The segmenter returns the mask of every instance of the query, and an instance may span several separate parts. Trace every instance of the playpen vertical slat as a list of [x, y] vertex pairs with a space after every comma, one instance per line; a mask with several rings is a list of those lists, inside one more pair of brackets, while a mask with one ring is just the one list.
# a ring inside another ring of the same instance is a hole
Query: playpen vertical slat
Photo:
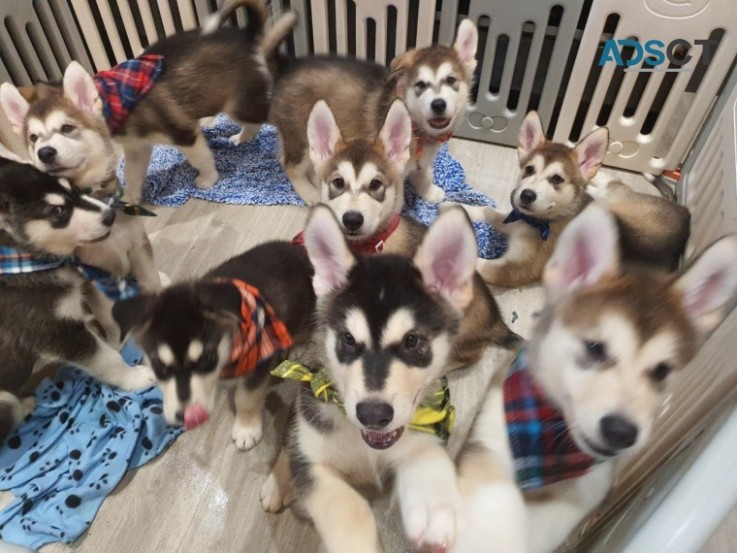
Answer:
[[122, 0], [117, 4], [126, 32], [126, 37], [130, 45], [133, 55], [136, 56], [140, 55], [143, 49], [131, 10], [129, 0]]
[[138, 6], [145, 31], [148, 43], [150, 45], [158, 40], [158, 35], [150, 5], [148, 0], [138, 0]]
[[157, 3], [162, 22], [167, 37], [176, 33], [176, 28], [170, 6], [168, 0], [158, 0]]
[[[60, 80], [62, 76], [53, 54], [46, 34], [37, 15], [34, 12], [32, 21], [30, 21], [23, 27], [23, 41], [27, 50], [27, 55], [32, 56], [33, 60], [46, 76], [46, 80]], [[46, 61], [45, 65], [42, 60]]]
[[[408, 27], [409, 7], [408, 2], [405, 2], [402, 8], [397, 7], [397, 18], [395, 38], [395, 56], [407, 50], [408, 41], [407, 32]], [[388, 65], [392, 60], [387, 60]]]
[[[416, 46], [419, 48], [428, 46], [432, 44], [435, 16], [435, 0], [420, 0], [419, 5], [419, 11], [417, 25], [417, 29]], [[410, 7], [407, 5], [407, 11]]]
[[96, 4], [103, 22], [107, 38], [111, 46], [115, 60], [118, 63], [124, 61], [127, 57], [119, 34], [109, 5], [106, 0], [96, 0]]
[[[347, 9], [345, 1], [335, 1], [336, 46], [337, 53], [341, 55], [348, 55], [348, 45], [347, 38], [348, 32]], [[362, 25], [358, 19], [355, 23], [356, 35], [356, 53], [358, 57], [365, 57], [365, 21]], [[363, 42], [364, 56], [358, 54], [360, 46]], [[327, 38], [327, 34], [329, 27], [326, 22], [324, 29]], [[313, 29], [316, 29], [313, 24]]]
[[386, 39], [388, 26], [387, 25], [387, 17], [386, 6], [384, 6], [384, 10], [375, 19], [376, 26], [375, 43], [375, 55], [374, 59], [379, 63], [384, 64], [386, 63]]
[[[326, 0], [313, 0], [311, 4], [312, 26], [314, 31], [313, 36], [313, 46], [315, 54], [323, 54], [329, 52], [328, 30], [329, 29], [328, 22]], [[340, 32], [340, 24], [338, 24], [338, 32]]]
[[32, 77], [29, 73], [17, 51], [9, 32], [5, 25], [0, 25], [0, 50], [3, 54], [3, 59], [5, 67], [9, 69], [9, 73], [15, 76], [15, 79], [8, 78], [8, 80], [13, 82], [17, 86], [26, 86], [32, 84]]
[[[93, 72], [92, 62], [83, 44], [81, 35], [73, 19], [69, 5], [64, 0], [52, 0], [48, 3], [42, 2], [44, 8], [40, 12], [43, 18], [48, 18], [48, 28], [58, 28], [60, 39], [66, 47], [66, 51], [62, 57], [64, 57], [64, 69], [72, 59], [76, 60], [80, 63], [89, 71]], [[53, 14], [49, 8], [51, 3], [55, 7]]]
[[95, 70], [100, 71], [110, 67], [110, 62], [102, 45], [102, 39], [86, 0], [70, 0], [72, 4], [80, 26], [80, 30], [84, 38], [95, 66]]
[[[595, 129], [597, 125], [596, 122], [599, 110], [603, 103], [610, 83], [615, 71], [615, 66], [611, 64], [603, 66], [590, 104], [588, 107], [585, 119], [582, 128], [581, 134], [582, 136]], [[569, 120], [573, 122], [573, 117]]]
[[[441, 11], [441, 21], [439, 31], [438, 42], [441, 44], [451, 44], [455, 36], [457, 23], [458, 5], [458, 0], [443, 0]], [[469, 11], [473, 10], [469, 7]]]
[[[307, 14], [305, 0], [291, 0], [291, 9], [296, 12], [299, 18], [299, 22], [293, 31], [294, 40], [295, 54], [299, 56], [303, 56], [309, 54], [310, 50], [310, 43], [307, 31]], [[275, 5], [283, 6], [280, 1], [274, 4]]]
[[196, 28], [198, 26], [197, 19], [193, 10], [192, 3], [188, 0], [178, 1], [178, 7], [183, 30], [186, 31]]
[[[517, 105], [514, 111], [518, 113], [526, 112], [526, 107], [529, 103], [536, 74], [547, 30], [545, 17], [541, 17], [539, 21], [533, 21], [535, 27], [526, 65]], [[524, 22], [521, 27], [524, 28]]]

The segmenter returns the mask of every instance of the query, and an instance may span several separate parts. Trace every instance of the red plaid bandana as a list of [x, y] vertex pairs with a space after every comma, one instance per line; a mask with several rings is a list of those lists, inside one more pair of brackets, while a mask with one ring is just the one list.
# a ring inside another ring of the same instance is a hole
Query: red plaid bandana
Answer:
[[413, 154], [417, 170], [420, 170], [420, 161], [425, 144], [438, 143], [444, 143], [449, 141], [453, 134], [453, 131], [440, 135], [434, 135], [426, 133], [425, 131], [413, 123], [412, 127], [414, 146], [414, 150]]
[[526, 491], [540, 488], [567, 479], [578, 477], [588, 472], [596, 461], [577, 447], [568, 430], [568, 426], [561, 412], [547, 401], [534, 379], [525, 362], [525, 352], [522, 348], [514, 361], [504, 384], [505, 412], [508, 434], [514, 460], [517, 482], [520, 488]]
[[107, 70], [98, 73], [93, 77], [103, 104], [103, 114], [109, 129], [113, 135], [120, 133], [124, 128], [130, 113], [141, 99], [148, 93], [162, 73], [164, 60], [163, 56], [159, 55], [147, 54], [135, 59], [125, 61]]
[[[386, 241], [397, 228], [400, 222], [401, 218], [399, 214], [396, 213], [392, 215], [389, 226], [385, 230], [374, 235], [365, 240], [359, 241], [349, 241], [349, 246], [354, 253], [368, 255], [382, 252]], [[304, 246], [304, 231], [300, 231], [290, 242], [294, 245]]]
[[220, 378], [225, 379], [238, 377], [248, 374], [260, 363], [286, 350], [292, 346], [293, 340], [285, 324], [277, 315], [261, 295], [258, 289], [240, 280], [227, 280], [239, 290], [241, 297], [241, 321], [236, 335], [233, 340], [233, 346], [231, 352], [231, 365], [221, 371]]

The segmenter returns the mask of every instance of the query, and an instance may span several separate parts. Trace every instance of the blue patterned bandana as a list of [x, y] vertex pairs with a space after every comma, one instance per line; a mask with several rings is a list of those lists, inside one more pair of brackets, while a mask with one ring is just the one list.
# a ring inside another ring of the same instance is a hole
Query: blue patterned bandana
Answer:
[[536, 229], [537, 229], [541, 237], [545, 241], [547, 241], [550, 235], [550, 228], [549, 221], [543, 219], [539, 219], [525, 214], [516, 208], [513, 208], [509, 215], [503, 220], [503, 224], [515, 222], [521, 220]]
[[36, 257], [29, 253], [20, 251], [10, 246], [0, 246], [0, 275], [18, 275], [57, 269], [65, 265], [69, 266], [77, 270], [85, 279], [93, 282], [97, 288], [113, 301], [117, 301], [130, 298], [138, 294], [139, 290], [137, 283], [133, 278], [120, 279], [101, 269], [83, 264], [71, 257], [50, 257], [46, 258]]

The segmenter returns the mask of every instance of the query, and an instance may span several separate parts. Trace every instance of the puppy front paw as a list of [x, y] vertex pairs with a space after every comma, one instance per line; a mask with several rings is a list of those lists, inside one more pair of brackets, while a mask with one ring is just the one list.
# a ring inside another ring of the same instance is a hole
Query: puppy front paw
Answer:
[[407, 535], [416, 547], [427, 547], [435, 553], [443, 553], [449, 549], [455, 541], [459, 522], [461, 501], [458, 492], [438, 489], [425, 489], [417, 492], [403, 502], [402, 509], [403, 518]]
[[247, 421], [236, 417], [232, 428], [231, 437], [234, 444], [237, 449], [243, 451], [249, 450], [259, 443], [262, 438], [263, 428], [261, 416], [249, 418]]
[[445, 198], [445, 194], [444, 190], [435, 184], [431, 184], [425, 192], [421, 195], [423, 199], [427, 202], [432, 204], [436, 204], [442, 202]]
[[199, 174], [195, 180], [195, 184], [198, 189], [206, 190], [211, 188], [218, 182], [219, 176], [217, 172], [213, 174]]
[[156, 379], [152, 369], [144, 365], [139, 365], [126, 369], [126, 374], [119, 386], [122, 390], [131, 391], [146, 388], [156, 384]]
[[265, 512], [276, 513], [281, 511], [294, 501], [295, 497], [290, 485], [279, 480], [274, 471], [272, 471], [262, 486], [260, 492], [260, 500], [262, 508]]

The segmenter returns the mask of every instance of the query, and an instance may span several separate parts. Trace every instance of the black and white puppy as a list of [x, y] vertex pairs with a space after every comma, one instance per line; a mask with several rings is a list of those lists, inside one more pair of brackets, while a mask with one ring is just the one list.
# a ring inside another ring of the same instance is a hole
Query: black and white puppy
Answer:
[[79, 246], [105, 240], [115, 219], [115, 213], [103, 203], [83, 194], [64, 179], [50, 176], [29, 165], [0, 157], [0, 360], [0, 428], [8, 432], [27, 414], [18, 397], [27, 384], [34, 369], [52, 361], [64, 361], [79, 367], [101, 380], [124, 389], [135, 389], [154, 383], [153, 372], [146, 366], [129, 367], [116, 349], [120, 344], [120, 335], [109, 311], [110, 302], [66, 260]]
[[359, 551], [365, 553], [384, 551], [369, 504], [355, 487], [382, 484], [393, 474], [405, 529], [412, 542], [442, 550], [454, 542], [458, 528], [459, 495], [453, 463], [438, 436], [411, 428], [412, 416], [435, 384], [449, 369], [452, 346], [464, 308], [472, 301], [477, 247], [472, 226], [462, 209], [448, 210], [431, 226], [413, 258], [389, 254], [356, 257], [352, 252], [331, 209], [319, 205], [313, 210], [305, 231], [305, 245], [315, 269], [314, 287], [317, 298], [316, 355], [342, 405], [318, 400], [306, 386], [298, 396], [295, 418], [289, 427], [286, 447], [261, 492], [262, 507], [270, 511], [279, 510], [293, 493], [311, 519], [329, 552]]
[[[290, 347], [271, 348], [271, 344], [250, 344], [248, 337], [264, 332], [261, 324], [253, 326], [251, 318], [263, 320], [269, 317], [272, 330], [277, 320], [283, 322], [293, 345], [300, 346], [311, 334], [315, 300], [311, 282], [313, 271], [304, 248], [285, 242], [266, 242], [230, 259], [197, 280], [177, 283], [156, 294], [145, 294], [117, 303], [112, 311], [124, 334], [131, 330], [150, 361], [163, 394], [164, 415], [170, 424], [183, 424], [189, 429], [206, 420], [214, 407], [217, 381], [221, 379], [238, 380], [235, 396], [236, 415], [231, 437], [239, 450], [251, 449], [262, 438], [262, 411], [270, 377], [268, 372], [283, 359]], [[254, 295], [243, 294], [244, 284], [254, 291], [270, 312], [244, 316], [243, 306], [254, 301]]]

